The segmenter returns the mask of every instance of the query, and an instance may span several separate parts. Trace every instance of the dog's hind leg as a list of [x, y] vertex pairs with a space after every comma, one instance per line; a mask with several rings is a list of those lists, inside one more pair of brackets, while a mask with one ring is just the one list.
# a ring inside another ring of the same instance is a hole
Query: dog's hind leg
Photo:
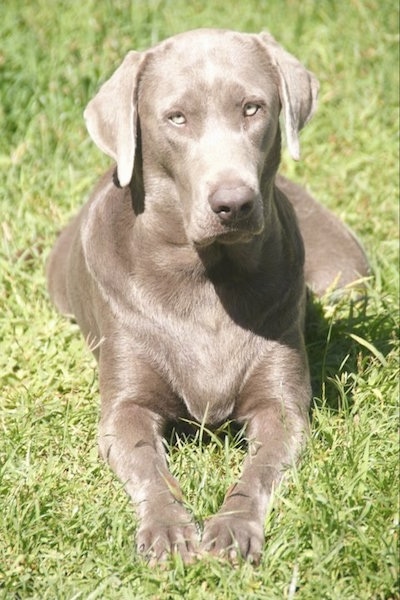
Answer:
[[295, 209], [305, 247], [305, 277], [307, 285], [316, 295], [322, 295], [326, 292], [353, 286], [363, 288], [358, 282], [370, 274], [369, 264], [362, 246], [350, 229], [346, 226], [331, 212], [319, 203], [301, 186], [278, 175], [276, 182], [278, 189], [285, 194]]

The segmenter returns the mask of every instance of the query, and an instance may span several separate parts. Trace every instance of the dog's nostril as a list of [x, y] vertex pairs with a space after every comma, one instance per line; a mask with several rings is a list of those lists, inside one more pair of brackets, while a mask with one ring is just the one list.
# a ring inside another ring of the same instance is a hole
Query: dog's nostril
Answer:
[[220, 205], [222, 206], [217, 206], [214, 208], [213, 209], [216, 214], [226, 213], [230, 213], [232, 209], [232, 208], [227, 205]]

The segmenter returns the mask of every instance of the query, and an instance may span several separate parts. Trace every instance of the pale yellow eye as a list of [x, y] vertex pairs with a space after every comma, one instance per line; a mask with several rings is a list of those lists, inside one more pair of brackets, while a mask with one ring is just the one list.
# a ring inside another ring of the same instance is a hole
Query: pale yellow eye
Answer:
[[185, 124], [186, 123], [186, 119], [184, 115], [182, 113], [178, 112], [173, 114], [169, 117], [169, 120], [175, 125], [176, 125], [180, 126]]
[[254, 116], [258, 111], [260, 107], [258, 104], [252, 103], [248, 103], [246, 104], [245, 104], [243, 112], [244, 114], [244, 116], [249, 117]]

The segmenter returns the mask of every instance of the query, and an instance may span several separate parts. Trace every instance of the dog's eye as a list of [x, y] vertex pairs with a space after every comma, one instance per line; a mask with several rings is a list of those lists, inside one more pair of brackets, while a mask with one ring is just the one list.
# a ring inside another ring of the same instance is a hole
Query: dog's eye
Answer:
[[186, 124], [186, 119], [182, 112], [177, 112], [172, 114], [168, 117], [171, 123], [172, 122], [174, 125], [181, 126], [185, 124]]
[[245, 104], [243, 109], [243, 113], [245, 117], [249, 117], [253, 116], [257, 113], [260, 108], [259, 104], [254, 103], [250, 102]]

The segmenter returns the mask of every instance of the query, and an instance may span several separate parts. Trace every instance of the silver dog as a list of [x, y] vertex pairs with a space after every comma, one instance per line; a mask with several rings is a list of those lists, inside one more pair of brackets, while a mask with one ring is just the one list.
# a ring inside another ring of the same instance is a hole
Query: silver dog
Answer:
[[[307, 427], [310, 398], [309, 373], [303, 335], [306, 284], [320, 295], [330, 286], [344, 287], [368, 272], [368, 264], [360, 245], [341, 223], [297, 185], [277, 176], [281, 147], [279, 116], [282, 110], [288, 149], [293, 159], [299, 159], [299, 133], [316, 109], [318, 83], [314, 76], [267, 33], [256, 35], [217, 30], [198, 30], [170, 38], [146, 52], [131, 52], [86, 108], [85, 115], [88, 131], [99, 148], [114, 159], [117, 165], [104, 175], [87, 204], [60, 236], [48, 262], [49, 293], [60, 312], [74, 315], [98, 361], [102, 404], [99, 438], [100, 452], [120, 478], [137, 507], [140, 525], [137, 537], [138, 550], [155, 561], [164, 559], [170, 551], [180, 553], [184, 561], [190, 561], [198, 550], [258, 561], [262, 550], [264, 517], [273, 485], [278, 482], [285, 467], [297, 459]], [[200, 543], [194, 522], [180, 501], [179, 485], [167, 470], [162, 438], [166, 422], [186, 418], [215, 425], [230, 418], [246, 425], [249, 450], [240, 481], [228, 491], [220, 511], [206, 523]]]

